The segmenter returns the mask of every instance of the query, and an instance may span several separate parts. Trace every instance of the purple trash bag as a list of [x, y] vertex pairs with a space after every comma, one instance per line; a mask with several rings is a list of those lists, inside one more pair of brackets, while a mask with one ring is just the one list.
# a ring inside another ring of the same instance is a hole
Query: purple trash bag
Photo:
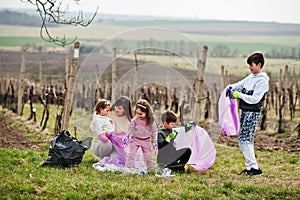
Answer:
[[193, 167], [194, 169], [203, 171], [208, 169], [209, 168], [214, 164], [216, 157], [216, 150], [214, 144], [209, 135], [204, 129], [197, 125], [193, 125], [189, 131], [182, 133], [179, 132], [177, 137], [176, 137], [174, 141], [176, 148], [176, 150], [179, 150], [183, 148], [188, 148], [191, 150], [191, 154], [187, 164]]
[[233, 136], [238, 135], [240, 127], [240, 123], [238, 113], [238, 107], [236, 99], [231, 99], [230, 97], [226, 97], [226, 87], [221, 94], [219, 100], [218, 104], [219, 116], [219, 124], [222, 131], [225, 135], [229, 136]]

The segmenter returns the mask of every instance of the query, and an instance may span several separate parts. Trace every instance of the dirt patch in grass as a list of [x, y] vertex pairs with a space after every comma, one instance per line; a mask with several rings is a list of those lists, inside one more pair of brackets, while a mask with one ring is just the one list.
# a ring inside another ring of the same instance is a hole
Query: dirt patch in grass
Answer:
[[44, 134], [46, 133], [41, 131], [39, 134], [39, 128], [33, 123], [28, 122], [24, 121], [19, 117], [15, 114], [9, 111], [10, 112], [0, 111], [0, 148], [4, 148], [27, 149], [33, 149], [40, 150], [47, 149], [44, 144], [48, 142], [49, 138], [48, 140], [46, 136], [37, 135], [40, 134]]
[[[271, 129], [265, 130], [257, 130], [255, 134], [255, 138], [254, 143], [255, 149], [258, 150], [265, 151], [263, 150], [271, 151], [278, 150], [288, 152], [300, 152], [300, 139], [297, 134], [298, 133], [294, 130], [297, 125], [298, 124], [289, 123], [289, 130], [288, 130], [283, 134], [279, 134], [275, 131]], [[225, 134], [220, 134], [219, 138], [217, 139], [217, 143], [225, 144], [229, 146], [238, 146], [238, 136], [233, 136], [229, 137], [224, 135]]]

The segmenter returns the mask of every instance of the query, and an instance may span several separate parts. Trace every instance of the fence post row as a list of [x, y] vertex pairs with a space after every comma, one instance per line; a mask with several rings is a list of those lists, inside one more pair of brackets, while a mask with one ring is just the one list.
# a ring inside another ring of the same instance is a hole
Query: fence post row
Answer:
[[[216, 113], [215, 119], [217, 122], [217, 101], [211, 95], [218, 95], [218, 90], [216, 84], [214, 94], [209, 94], [204, 82], [204, 76], [208, 49], [205, 45], [202, 50], [203, 54], [197, 53], [197, 74], [193, 89], [173, 88], [170, 86], [163, 88], [159, 85], [154, 84], [137, 87], [138, 73], [138, 62], [137, 53], [133, 51], [134, 57], [134, 71], [132, 84], [125, 84], [115, 89], [117, 71], [116, 54], [117, 50], [114, 48], [112, 65], [113, 69], [112, 79], [114, 83], [109, 81], [109, 79], [103, 79], [101, 84], [99, 81], [98, 72], [98, 67], [96, 64], [96, 83], [94, 84], [77, 86], [77, 90], [80, 94], [79, 99], [75, 102], [77, 106], [90, 112], [92, 106], [96, 99], [103, 98], [114, 100], [117, 97], [110, 94], [122, 94], [131, 97], [133, 105], [138, 98], [148, 98], [156, 111], [158, 117], [160, 114], [160, 108], [170, 109], [174, 111], [179, 111], [181, 124], [185, 119], [187, 113], [192, 118], [198, 123], [210, 117], [212, 112]], [[70, 67], [65, 66], [68, 79], [64, 83], [65, 92], [62, 88], [59, 96], [52, 95], [52, 90], [58, 89], [51, 85], [42, 84], [48, 80], [43, 80], [43, 69], [46, 62], [41, 60], [38, 62], [40, 86], [45, 88], [42, 90], [38, 88], [39, 94], [35, 94], [34, 88], [30, 87], [30, 83], [25, 81], [25, 69], [30, 57], [26, 49], [22, 49], [20, 73], [18, 79], [9, 78], [9, 76], [3, 77], [0, 83], [0, 94], [3, 107], [6, 107], [21, 115], [25, 103], [29, 100], [31, 114], [28, 120], [35, 119], [34, 104], [39, 96], [40, 103], [44, 106], [42, 118], [40, 125], [45, 129], [49, 116], [49, 104], [60, 103], [63, 107], [57, 120], [56, 132], [68, 129], [72, 110], [74, 89], [76, 76], [78, 69], [79, 42], [74, 45], [74, 56]], [[292, 120], [300, 110], [300, 95], [298, 74], [295, 70], [290, 70], [287, 64], [280, 69], [279, 77], [274, 79], [270, 73], [270, 88], [262, 112], [261, 129], [267, 129], [267, 112], [273, 109], [277, 118], [277, 133], [284, 132], [286, 119], [287, 116]], [[223, 64], [221, 68], [222, 77], [225, 85], [238, 81], [239, 78], [228, 74], [228, 71]], [[4, 59], [0, 57], [1, 63], [1, 69], [7, 65]], [[68, 56], [65, 56], [66, 64], [68, 64]], [[183, 104], [178, 106], [179, 102]], [[111, 90], [116, 89], [116, 91]]]

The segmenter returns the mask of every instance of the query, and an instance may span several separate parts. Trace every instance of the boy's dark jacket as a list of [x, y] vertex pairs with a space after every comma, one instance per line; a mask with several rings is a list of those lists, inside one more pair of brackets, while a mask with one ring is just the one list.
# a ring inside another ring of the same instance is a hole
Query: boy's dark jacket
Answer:
[[[169, 129], [164, 129], [161, 125], [158, 130], [158, 149], [160, 149], [169, 144], [169, 142], [166, 141], [167, 136], [173, 131]], [[172, 142], [175, 140], [173, 139], [170, 143]]]

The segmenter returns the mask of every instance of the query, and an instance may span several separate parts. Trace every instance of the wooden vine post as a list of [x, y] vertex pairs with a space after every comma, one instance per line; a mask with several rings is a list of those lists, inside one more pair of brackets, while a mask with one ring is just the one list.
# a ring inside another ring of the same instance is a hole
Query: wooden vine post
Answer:
[[114, 94], [114, 96], [111, 97], [111, 101], [114, 102], [116, 99], [115, 95], [117, 95], [115, 94], [116, 80], [116, 69], [117, 65], [116, 61], [117, 63], [116, 58], [116, 50], [117, 52], [116, 48], [113, 48], [113, 54], [112, 69], [112, 89], [111, 94]]
[[22, 50], [22, 59], [19, 78], [18, 96], [17, 113], [19, 115], [23, 114], [22, 113], [22, 99], [24, 92], [24, 75], [25, 71], [26, 55], [26, 50], [24, 47]]
[[138, 92], [137, 88], [138, 84], [138, 63], [137, 54], [134, 50], [135, 65], [134, 76], [134, 81], [132, 89], [133, 101], [135, 104], [138, 100]]
[[[201, 106], [201, 102], [200, 104], [201, 98], [202, 98], [206, 95], [204, 91], [204, 74], [206, 66], [207, 54], [208, 48], [207, 46], [203, 46], [202, 53], [202, 58], [199, 58], [199, 56], [196, 57], [198, 57], [197, 66], [197, 76], [195, 84], [195, 102], [193, 118], [199, 122], [200, 120]], [[199, 116], [199, 117], [197, 120], [196, 117]]]
[[78, 67], [79, 50], [80, 44], [79, 42], [75, 42], [74, 47], [74, 56], [73, 56], [70, 70], [70, 74], [68, 78], [68, 81], [66, 93], [64, 105], [64, 110], [62, 120], [61, 132], [63, 130], [68, 130], [69, 124], [69, 120], [71, 115], [73, 100], [73, 91], [76, 78], [76, 75]]
[[[39, 76], [40, 88], [42, 88], [44, 84], [43, 83], [43, 77], [42, 79], [43, 73], [43, 63], [41, 59], [39, 62]], [[42, 92], [41, 90], [40, 92]]]
[[66, 51], [65, 60], [65, 73], [66, 77], [65, 78], [65, 88], [68, 88], [68, 84], [67, 86], [68, 82], [69, 68], [69, 56], [68, 51]]

